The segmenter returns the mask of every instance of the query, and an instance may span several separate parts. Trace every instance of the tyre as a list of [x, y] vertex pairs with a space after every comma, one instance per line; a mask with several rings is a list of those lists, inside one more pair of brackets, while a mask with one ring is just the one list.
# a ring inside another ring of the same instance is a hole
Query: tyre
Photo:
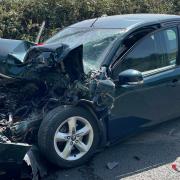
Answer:
[[99, 141], [98, 128], [93, 116], [90, 112], [85, 109], [81, 107], [72, 107], [64, 108], [58, 107], [48, 113], [42, 122], [38, 134], [38, 143], [40, 150], [48, 160], [52, 163], [61, 167], [73, 167], [78, 166], [88, 161], [91, 157], [96, 151]]

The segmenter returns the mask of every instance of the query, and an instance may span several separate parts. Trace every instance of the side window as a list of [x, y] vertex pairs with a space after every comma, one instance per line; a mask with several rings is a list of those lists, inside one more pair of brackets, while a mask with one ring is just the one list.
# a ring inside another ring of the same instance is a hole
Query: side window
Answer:
[[142, 72], [144, 72], [156, 69], [175, 64], [176, 62], [178, 51], [178, 45], [177, 28], [168, 28], [170, 29], [163, 30], [152, 34], [147, 36], [138, 42], [137, 43], [131, 51], [127, 53], [127, 55], [123, 58], [122, 62], [118, 64], [118, 65], [115, 69], [114, 75], [117, 77], [119, 73], [125, 70], [129, 69], [133, 69], [138, 70]]
[[173, 29], [169, 29], [165, 31], [165, 37], [167, 38], [165, 38], [167, 42], [166, 41], [167, 49], [167, 56], [169, 57], [167, 57], [170, 64], [175, 64], [177, 56], [178, 48], [177, 33], [176, 29], [175, 28]]

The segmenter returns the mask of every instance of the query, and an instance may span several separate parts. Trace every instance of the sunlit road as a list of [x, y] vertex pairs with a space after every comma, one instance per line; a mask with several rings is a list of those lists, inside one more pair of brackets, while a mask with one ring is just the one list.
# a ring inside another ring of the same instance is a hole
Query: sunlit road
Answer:
[[[83, 166], [72, 169], [66, 170], [58, 170], [54, 172], [47, 178], [44, 180], [111, 180], [115, 179], [132, 180], [180, 180], [180, 172], [174, 171], [171, 167], [171, 163], [175, 161], [180, 155], [180, 120], [176, 120], [159, 126], [145, 133], [139, 135], [124, 142], [114, 146], [106, 149], [102, 152], [98, 154], [93, 158], [91, 162]], [[120, 164], [111, 170], [106, 167], [107, 163], [115, 161]]]

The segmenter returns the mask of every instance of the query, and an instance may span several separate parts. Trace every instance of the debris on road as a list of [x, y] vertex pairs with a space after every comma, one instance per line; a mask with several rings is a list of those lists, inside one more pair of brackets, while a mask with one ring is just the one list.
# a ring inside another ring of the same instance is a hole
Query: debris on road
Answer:
[[142, 160], [137, 156], [134, 156], [133, 158], [138, 161]]
[[16, 177], [20, 177], [21, 176], [21, 172], [23, 165], [23, 159], [25, 155], [30, 148], [30, 146], [26, 144], [20, 143], [10, 143], [12, 142], [2, 143], [0, 141], [0, 179], [19, 179]]
[[36, 180], [41, 179], [48, 175], [47, 169], [46, 162], [42, 156], [40, 154], [39, 150], [36, 146], [32, 146], [32, 147], [27, 153], [24, 159], [28, 166], [31, 167], [32, 171], [32, 176], [33, 178], [31, 179]]
[[114, 162], [116, 161], [107, 163], [107, 168], [111, 170], [119, 165], [119, 162]]
[[170, 130], [168, 134], [169, 136], [173, 135], [174, 131], [175, 133], [175, 128], [174, 128]]
[[171, 169], [175, 169], [173, 170], [177, 171], [177, 167], [175, 163], [173, 163], [171, 167], [173, 168]]
[[171, 168], [172, 166], [172, 169], [178, 172], [180, 172], [180, 157], [179, 157], [174, 161], [176, 162], [172, 163]]
[[41, 156], [38, 148], [34, 145], [32, 147], [26, 144], [18, 143], [0, 143], [0, 179], [12, 180], [17, 179], [17, 180], [24, 179], [28, 179], [37, 180], [42, 179], [48, 175], [48, 169], [47, 171], [48, 166], [46, 160]]

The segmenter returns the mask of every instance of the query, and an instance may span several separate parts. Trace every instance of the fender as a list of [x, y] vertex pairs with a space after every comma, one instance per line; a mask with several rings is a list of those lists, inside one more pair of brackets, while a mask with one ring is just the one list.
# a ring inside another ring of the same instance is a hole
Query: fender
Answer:
[[104, 118], [98, 117], [98, 113], [96, 109], [96, 108], [92, 102], [93, 101], [85, 100], [87, 99], [82, 99], [78, 101], [79, 102], [74, 105], [76, 106], [80, 106], [87, 109], [93, 116], [95, 119], [96, 123], [97, 123], [100, 135], [100, 140], [101, 138], [100, 144], [100, 148], [102, 148], [106, 146], [107, 140], [107, 129], [106, 122]]

